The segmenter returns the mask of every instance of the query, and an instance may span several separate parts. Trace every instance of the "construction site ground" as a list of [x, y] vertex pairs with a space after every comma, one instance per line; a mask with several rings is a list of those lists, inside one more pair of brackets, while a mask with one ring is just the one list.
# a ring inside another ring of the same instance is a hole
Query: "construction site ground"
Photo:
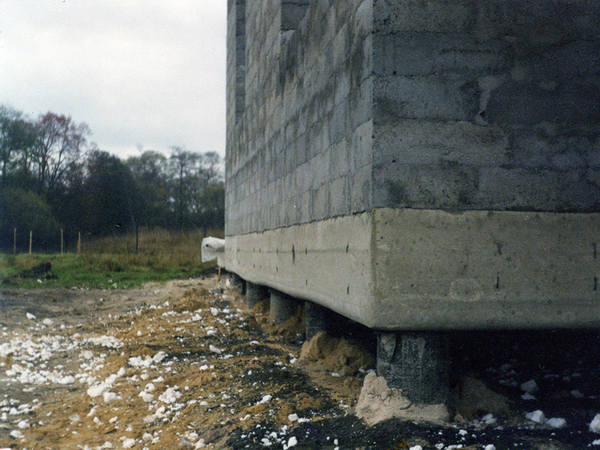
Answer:
[[[600, 435], [588, 429], [599, 408], [598, 337], [594, 330], [559, 336], [555, 333], [512, 335], [465, 333], [456, 348], [455, 371], [460, 374], [453, 393], [463, 408], [447, 426], [392, 419], [370, 426], [356, 416], [355, 409], [365, 376], [375, 368], [374, 334], [352, 323], [340, 327], [339, 333], [321, 334], [308, 343], [303, 342], [304, 325], [302, 311], [279, 327], [270, 324], [267, 303], [248, 310], [239, 287], [232, 287], [229, 278], [213, 276], [125, 290], [37, 289], [3, 289], [0, 294], [0, 448], [27, 449], [178, 449], [374, 449], [379, 450], [426, 449], [571, 449], [600, 448]], [[551, 354], [559, 340], [569, 351]]]

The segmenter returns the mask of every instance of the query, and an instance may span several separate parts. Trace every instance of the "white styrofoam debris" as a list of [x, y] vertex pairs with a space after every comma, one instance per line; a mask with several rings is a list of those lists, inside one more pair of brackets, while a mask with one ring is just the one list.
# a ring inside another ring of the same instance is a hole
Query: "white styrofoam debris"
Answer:
[[546, 421], [546, 425], [547, 425], [553, 428], [562, 428], [566, 426], [566, 420], [563, 418], [551, 418]]
[[220, 349], [211, 344], [210, 343], [209, 350], [212, 352], [218, 354], [222, 354], [223, 351]]
[[413, 446], [408, 449], [410, 450], [423, 450], [422, 446], [418, 445], [414, 446]]
[[159, 400], [164, 403], [169, 404], [175, 403], [181, 396], [182, 395], [177, 389], [173, 388], [167, 388], [165, 392], [159, 396]]
[[147, 403], [151, 403], [154, 399], [154, 395], [144, 391], [143, 391], [139, 393], [139, 397], [141, 397], [143, 401]]
[[25, 437], [22, 432], [21, 432], [18, 430], [13, 430], [14, 431], [11, 431], [10, 435], [11, 437], [19, 439], [19, 438], [23, 438]]
[[257, 403], [259, 404], [264, 404], [269, 402], [273, 397], [270, 395], [268, 394], [264, 396], [260, 402]]
[[579, 399], [584, 397], [584, 394], [582, 393], [578, 390], [573, 390], [570, 392], [573, 397]]
[[131, 366], [135, 368], [148, 368], [153, 364], [153, 360], [151, 357], [147, 356], [145, 358], [141, 357], [130, 357], [128, 363]]
[[101, 384], [99, 385], [93, 386], [87, 389], [87, 393], [91, 398], [97, 397], [103, 394], [107, 387]]
[[129, 449], [135, 446], [136, 441], [134, 440], [136, 439], [128, 438], [124, 440], [123, 439], [123, 444], [122, 444], [124, 449]]
[[600, 433], [600, 414], [596, 414], [596, 415], [591, 422], [589, 426], [589, 430], [592, 432], [596, 433]]
[[482, 418], [481, 421], [482, 422], [486, 424], [493, 424], [497, 422], [497, 419], [492, 415], [494, 414], [489, 413]]
[[529, 420], [534, 422], [542, 424], [546, 422], [545, 415], [541, 410], [537, 410], [529, 413], [526, 413], [525, 417]]
[[521, 384], [521, 390], [522, 390], [527, 393], [531, 393], [535, 392], [539, 390], [539, 388], [535, 380], [533, 380], [533, 379]]
[[103, 347], [107, 348], [111, 348], [118, 349], [123, 347], [123, 343], [121, 343], [116, 337], [112, 336], [103, 335], [98, 337], [90, 337], [85, 340], [85, 343]]
[[157, 364], [161, 362], [165, 359], [167, 355], [165, 352], [161, 351], [160, 351], [152, 357], [152, 361], [156, 364]]
[[26, 313], [26, 318], [29, 320], [36, 320], [36, 316], [30, 313]]
[[118, 398], [117, 394], [113, 392], [104, 392], [103, 394], [103, 398], [106, 403], [108, 403], [117, 400]]

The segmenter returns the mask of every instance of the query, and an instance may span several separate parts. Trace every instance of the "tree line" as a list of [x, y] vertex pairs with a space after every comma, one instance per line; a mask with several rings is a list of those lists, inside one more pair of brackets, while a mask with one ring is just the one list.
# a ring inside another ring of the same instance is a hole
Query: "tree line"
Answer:
[[75, 122], [71, 117], [49, 112], [33, 120], [12, 107], [0, 104], [0, 251], [12, 251], [15, 230], [20, 251], [24, 250], [30, 231], [34, 234], [37, 249], [52, 250], [56, 248], [60, 231], [98, 237], [127, 233], [143, 227], [179, 230], [222, 228], [224, 220], [224, 187], [220, 156], [214, 152], [201, 153], [188, 151], [182, 147], [172, 147], [169, 157], [157, 151], [139, 149], [141, 154], [124, 160], [99, 148], [88, 140], [92, 133], [87, 124]]

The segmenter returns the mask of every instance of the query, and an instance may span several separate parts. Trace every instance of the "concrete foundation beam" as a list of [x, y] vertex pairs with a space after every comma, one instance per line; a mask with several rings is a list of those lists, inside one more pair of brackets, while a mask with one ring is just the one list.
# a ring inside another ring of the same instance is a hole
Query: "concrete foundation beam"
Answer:
[[312, 301], [370, 328], [384, 331], [582, 328], [598, 328], [600, 324], [600, 271], [600, 214], [544, 213], [505, 211], [445, 211], [380, 208], [365, 213], [261, 232], [227, 237], [225, 257], [227, 270], [238, 273], [247, 280], [274, 288], [294, 297]]
[[385, 378], [389, 387], [401, 389], [406, 397], [418, 404], [436, 404], [447, 403], [449, 395], [449, 374], [450, 362], [448, 341], [444, 333], [428, 332], [401, 332], [397, 333], [379, 333], [377, 345], [377, 374]]
[[274, 324], [281, 324], [298, 312], [299, 302], [294, 298], [272, 288], [270, 291], [270, 321]]
[[252, 309], [259, 303], [263, 301], [269, 300], [269, 289], [265, 286], [264, 286], [249, 282], [246, 282], [246, 301], [248, 309]]
[[305, 319], [306, 337], [306, 341], [310, 341], [315, 335], [321, 331], [325, 331], [327, 327], [329, 315], [329, 310], [313, 302], [307, 301], [305, 303]]

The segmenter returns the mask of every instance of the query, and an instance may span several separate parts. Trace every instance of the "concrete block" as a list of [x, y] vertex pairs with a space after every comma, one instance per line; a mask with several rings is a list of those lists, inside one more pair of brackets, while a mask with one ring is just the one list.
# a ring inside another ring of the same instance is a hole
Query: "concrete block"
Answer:
[[482, 126], [464, 121], [445, 122], [422, 120], [400, 120], [396, 122], [379, 126], [373, 145], [373, 165], [400, 164], [415, 164], [438, 165], [452, 163], [461, 165], [492, 166], [496, 167], [508, 164], [510, 160], [508, 135], [501, 127]]
[[349, 184], [349, 208], [351, 213], [366, 211], [372, 209], [372, 170], [370, 166], [365, 166], [356, 170], [350, 175]]
[[330, 216], [338, 216], [350, 213], [349, 202], [349, 191], [348, 176], [342, 176], [332, 181], [329, 185], [330, 211]]
[[401, 119], [428, 119], [466, 121], [471, 121], [479, 110], [479, 100], [478, 91], [474, 81], [468, 78], [432, 75], [420, 77], [376, 77], [373, 88], [374, 120], [377, 125]]
[[526, 169], [517, 169], [492, 168], [480, 170], [479, 189], [474, 202], [482, 208], [499, 209], [517, 209], [547, 211], [559, 210], [577, 212], [594, 211], [595, 206], [600, 198], [600, 192], [597, 186], [585, 181], [577, 171], [571, 172], [563, 172], [545, 169], [530, 170]]
[[395, 2], [381, 1], [374, 2], [374, 25], [375, 31], [385, 33], [395, 33], [405, 31], [410, 31], [444, 33], [453, 33], [468, 32], [474, 24], [477, 11], [475, 0], [465, 1], [459, 3], [442, 0], [437, 0], [419, 3], [409, 0], [400, 0]]
[[442, 165], [405, 165], [393, 163], [373, 168], [373, 206], [378, 207], [404, 207], [432, 209], [469, 209], [475, 200], [476, 196], [480, 194], [479, 183], [479, 172], [477, 168], [450, 163]]
[[585, 126], [598, 125], [600, 121], [598, 113], [598, 104], [600, 104], [600, 86], [596, 83], [583, 82], [576, 84], [551, 82], [547, 84], [537, 81], [533, 81], [525, 84], [510, 82], [503, 85], [492, 91], [485, 115], [486, 120], [493, 124], [512, 124], [533, 125], [543, 122], [562, 124], [573, 123]]
[[424, 76], [432, 74], [451, 73], [461, 73], [488, 74], [510, 69], [513, 57], [513, 53], [509, 42], [501, 40], [479, 41], [471, 34], [402, 32], [391, 34], [378, 33], [373, 36], [374, 56], [374, 75], [379, 76]]

